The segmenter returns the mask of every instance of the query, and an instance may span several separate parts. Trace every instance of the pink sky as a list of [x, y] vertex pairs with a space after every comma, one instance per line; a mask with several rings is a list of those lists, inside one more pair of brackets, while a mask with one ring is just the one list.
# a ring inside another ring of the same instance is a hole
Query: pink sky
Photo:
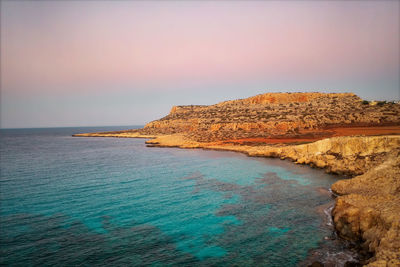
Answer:
[[149, 1], [69, 1], [53, 2], [5, 1], [1, 7], [1, 57], [2, 127], [58, 126], [120, 124], [142, 124], [163, 115], [175, 104], [211, 104], [222, 100], [240, 98], [271, 91], [323, 91], [336, 92], [351, 91], [367, 99], [399, 99], [399, 1], [257, 1], [253, 2], [237, 1]]

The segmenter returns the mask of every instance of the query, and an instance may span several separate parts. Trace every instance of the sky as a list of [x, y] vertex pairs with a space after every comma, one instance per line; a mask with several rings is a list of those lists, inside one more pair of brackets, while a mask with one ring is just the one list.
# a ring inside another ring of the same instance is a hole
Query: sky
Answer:
[[353, 92], [367, 100], [399, 100], [400, 48], [400, 1], [158, 1], [1, 1], [0, 49], [1, 53], [0, 128], [126, 125], [141, 125], [167, 115], [172, 105], [213, 104], [221, 101], [248, 97], [266, 92]]

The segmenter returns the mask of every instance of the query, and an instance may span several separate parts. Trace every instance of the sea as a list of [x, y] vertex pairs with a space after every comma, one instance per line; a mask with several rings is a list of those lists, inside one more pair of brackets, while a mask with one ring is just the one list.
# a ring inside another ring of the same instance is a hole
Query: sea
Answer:
[[0, 129], [0, 265], [5, 266], [233, 266], [303, 266], [315, 254], [319, 260], [346, 255], [344, 245], [335, 238], [330, 213], [333, 203], [333, 197], [329, 190], [331, 184], [341, 178], [310, 167], [297, 165], [285, 160], [248, 157], [241, 153], [195, 149], [146, 147], [144, 139], [72, 137], [74, 133], [123, 130], [137, 127], [115, 127], [48, 128], [32, 129]]

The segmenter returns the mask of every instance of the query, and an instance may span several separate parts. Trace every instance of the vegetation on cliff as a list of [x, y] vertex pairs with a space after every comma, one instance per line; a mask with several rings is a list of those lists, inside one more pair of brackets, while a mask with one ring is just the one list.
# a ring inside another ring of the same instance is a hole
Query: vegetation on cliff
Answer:
[[333, 213], [335, 227], [341, 237], [362, 243], [363, 249], [374, 256], [365, 263], [371, 266], [400, 266], [400, 104], [383, 102], [379, 103], [364, 101], [352, 93], [334, 94], [312, 93], [268, 93], [244, 99], [223, 102], [209, 106], [175, 106], [167, 116], [149, 123], [142, 129], [115, 132], [80, 134], [74, 136], [133, 137], [154, 138], [145, 142], [150, 146], [217, 149], [242, 152], [252, 156], [277, 157], [291, 160], [299, 164], [307, 164], [320, 168], [325, 168], [327, 172], [350, 175], [355, 178], [339, 181], [332, 186], [332, 190], [338, 195]]
[[351, 93], [328, 94], [324, 93], [267, 93], [244, 99], [223, 102], [209, 106], [177, 106], [172, 108], [170, 114], [158, 120], [149, 123], [141, 130], [141, 134], [173, 134], [180, 133], [195, 141], [205, 142], [232, 139], [262, 137], [266, 138], [287, 137], [299, 138], [320, 136], [327, 137], [333, 133], [327, 130], [333, 127], [351, 126], [400, 125], [400, 104], [386, 103], [382, 105], [365, 105], [359, 97]]

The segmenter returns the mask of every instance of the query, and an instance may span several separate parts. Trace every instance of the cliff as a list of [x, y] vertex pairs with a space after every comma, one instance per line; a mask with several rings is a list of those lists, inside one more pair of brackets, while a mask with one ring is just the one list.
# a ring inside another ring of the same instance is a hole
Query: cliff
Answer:
[[336, 183], [332, 186], [332, 190], [341, 196], [337, 199], [333, 213], [335, 225], [337, 230], [341, 236], [347, 239], [360, 241], [364, 250], [373, 254], [374, 256], [370, 261], [369, 266], [400, 266], [400, 147], [398, 144], [397, 148], [383, 158], [383, 163], [379, 164], [365, 173], [350, 180], [343, 180]]
[[330, 94], [324, 93], [267, 93], [244, 99], [228, 101], [208, 106], [179, 106], [173, 107], [168, 115], [158, 120], [150, 122], [141, 130], [141, 134], [173, 134], [180, 133], [195, 141], [206, 142], [246, 138], [278, 138], [290, 136], [294, 138], [309, 137], [327, 137], [334, 134], [328, 128], [347, 126], [400, 125], [400, 105], [389, 103], [377, 105], [371, 105], [351, 93]]
[[400, 266], [400, 136], [380, 136], [378, 137], [342, 137], [326, 139], [310, 144], [284, 147], [277, 149], [259, 149], [250, 153], [250, 155], [273, 156], [287, 157], [298, 163], [310, 164], [322, 168], [326, 168], [328, 172], [343, 173], [350, 175], [359, 175], [351, 179], [341, 180], [332, 185], [332, 191], [338, 195], [332, 214], [334, 219], [335, 226], [340, 236], [346, 239], [362, 243], [363, 250], [375, 255], [367, 262], [368, 266]]
[[400, 266], [400, 104], [380, 102], [369, 103], [350, 93], [336, 94], [312, 93], [268, 93], [244, 99], [228, 101], [209, 106], [192, 105], [188, 106], [174, 106], [166, 117], [149, 123], [142, 129], [113, 132], [78, 134], [73, 136], [153, 138], [145, 142], [150, 146], [215, 149], [242, 152], [251, 156], [274, 157], [291, 160], [298, 164], [306, 164], [319, 168], [323, 168], [328, 172], [347, 175], [355, 178], [341, 180], [332, 185], [332, 191], [338, 195], [332, 214], [337, 232], [343, 238], [361, 243], [363, 250], [373, 255], [366, 264], [370, 266]]
[[328, 172], [356, 176], [351, 179], [341, 180], [332, 185], [332, 191], [338, 195], [335, 206], [332, 213], [336, 229], [341, 237], [360, 243], [365, 253], [370, 253], [374, 256], [366, 262], [367, 266], [400, 266], [400, 135], [384, 136], [365, 136], [339, 137], [329, 138], [307, 144], [297, 145], [286, 145], [274, 146], [270, 145], [258, 146], [234, 145], [223, 145], [212, 143], [202, 143], [187, 139], [179, 134], [170, 136], [162, 136], [145, 142], [152, 146], [217, 149], [235, 151], [245, 153], [250, 156], [267, 157], [278, 157], [282, 159], [289, 159], [298, 164], [308, 164], [315, 167], [324, 168]]

